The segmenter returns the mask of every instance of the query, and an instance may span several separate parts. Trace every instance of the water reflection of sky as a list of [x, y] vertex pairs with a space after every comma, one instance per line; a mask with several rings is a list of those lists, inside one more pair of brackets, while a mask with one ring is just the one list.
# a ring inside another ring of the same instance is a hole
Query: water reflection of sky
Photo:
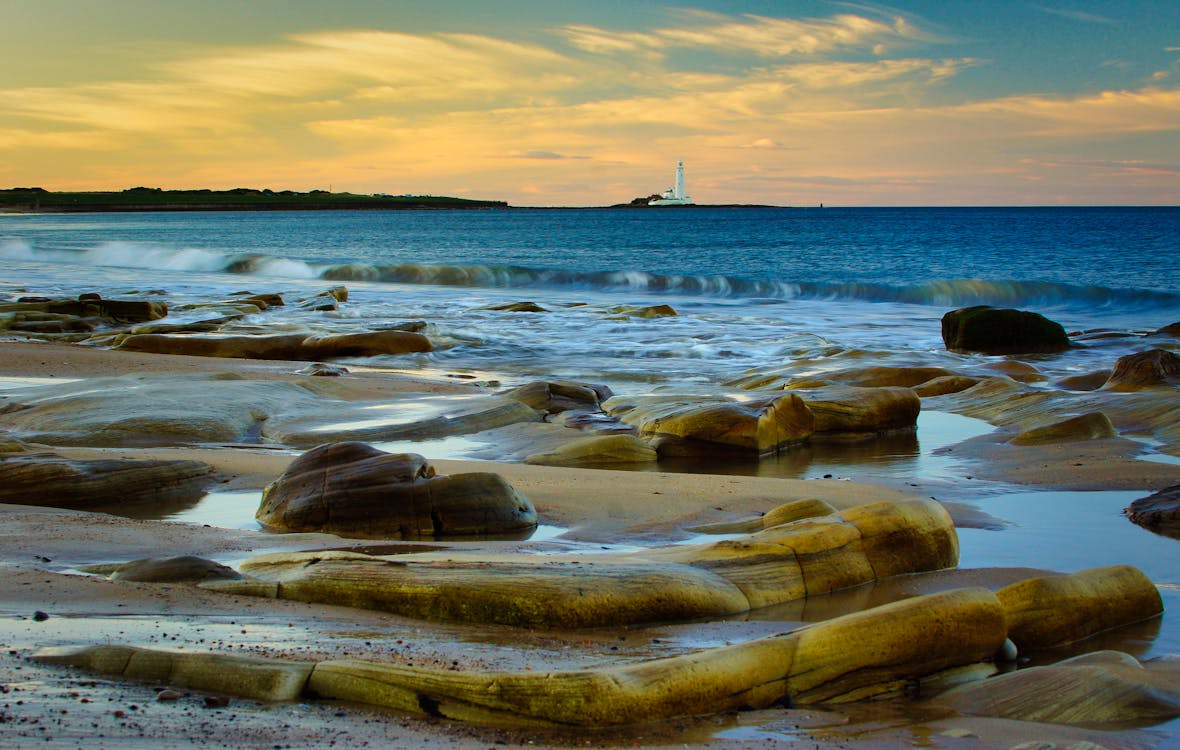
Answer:
[[1023, 566], [1070, 572], [1109, 565], [1128, 564], [1143, 570], [1160, 588], [1165, 608], [1164, 619], [1147, 655], [1180, 653], [1180, 626], [1174, 624], [1180, 616], [1180, 541], [1157, 535], [1133, 524], [1122, 515], [1122, 509], [1147, 493], [1132, 491], [1077, 492], [1073, 491], [1012, 492], [987, 498], [978, 503], [983, 510], [1014, 523], [1001, 531], [959, 529], [961, 568]]

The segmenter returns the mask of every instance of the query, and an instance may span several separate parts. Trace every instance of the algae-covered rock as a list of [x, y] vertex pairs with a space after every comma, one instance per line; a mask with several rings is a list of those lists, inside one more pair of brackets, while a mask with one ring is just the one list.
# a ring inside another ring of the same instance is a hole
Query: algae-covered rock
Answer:
[[1071, 345], [1063, 326], [1037, 313], [1012, 309], [1004, 309], [987, 306], [975, 306], [947, 312], [942, 319], [942, 337], [947, 350], [961, 352], [977, 352], [994, 355], [1057, 352], [1067, 350]]
[[1117, 436], [1117, 431], [1107, 416], [1100, 412], [1092, 412], [1064, 420], [1053, 424], [1024, 431], [1013, 437], [1009, 442], [1018, 445], [1038, 445], [1100, 439]]
[[523, 461], [528, 464], [555, 466], [587, 466], [653, 462], [657, 460], [657, 451], [647, 443], [634, 435], [624, 434], [589, 436], [566, 444], [547, 452], [531, 454]]
[[269, 529], [284, 532], [314, 531], [383, 538], [412, 538], [458, 535], [494, 535], [533, 529], [538, 521], [533, 505], [497, 474], [476, 473], [441, 476], [418, 454], [390, 454], [359, 442], [344, 442], [318, 446], [297, 458], [277, 480], [266, 486], [256, 518]]
[[808, 498], [793, 501], [777, 506], [758, 517], [736, 521], [696, 525], [685, 529], [690, 532], [706, 534], [722, 534], [749, 533], [804, 519], [832, 515], [837, 512], [833, 506], [822, 500]]
[[1110, 376], [1102, 388], [1107, 390], [1128, 391], [1147, 389], [1180, 387], [1180, 355], [1161, 349], [1154, 349], [1149, 351], [1125, 356], [1118, 359]]
[[924, 398], [955, 393], [968, 389], [979, 383], [981, 379], [960, 375], [947, 376], [934, 378], [914, 387], [914, 392], [920, 397]]
[[182, 653], [107, 644], [76, 649], [46, 649], [34, 655], [32, 659], [44, 663], [59, 664], [132, 679], [258, 700], [291, 701], [302, 697], [313, 663], [220, 654], [190, 652]]
[[994, 596], [984, 589], [962, 589], [909, 599], [772, 636], [675, 656], [578, 670], [527, 670], [518, 672], [450, 669], [387, 662], [376, 663], [350, 659], [324, 661], [314, 664], [194, 652], [181, 653], [108, 645], [36, 653], [33, 660], [85, 669], [99, 673], [262, 700], [295, 700], [308, 696], [380, 706], [400, 712], [495, 725], [590, 727], [627, 725], [746, 708], [765, 708], [778, 703], [808, 705], [823, 702], [846, 702], [918, 689], [948, 672], [984, 662], [1003, 642], [1003, 613]]
[[915, 429], [921, 406], [920, 397], [909, 387], [874, 387], [830, 386], [823, 388], [795, 391], [814, 416], [813, 438], [832, 438], [845, 439], [870, 436], [897, 430]]
[[[741, 538], [696, 545], [674, 545], [639, 552], [558, 557], [501, 554], [490, 560], [459, 554], [401, 554], [390, 560], [361, 554], [311, 552], [268, 555], [245, 561], [239, 570], [257, 580], [281, 583], [276, 595], [297, 600], [340, 603], [415, 617], [496, 623], [526, 627], [591, 627], [731, 614], [870, 582], [877, 577], [952, 567], [957, 563], [957, 538], [948, 512], [932, 499], [868, 505], [832, 516], [809, 518], [768, 528]], [[232, 584], [218, 585], [216, 590], [246, 594], [258, 593], [248, 587], [236, 588]], [[423, 464], [410, 464], [405, 472], [413, 477]]]
[[1164, 610], [1158, 589], [1144, 573], [1130, 566], [1120, 565], [1085, 570], [1074, 574], [1030, 578], [997, 590], [996, 595], [1004, 607], [1008, 623], [1009, 637], [1021, 651], [1060, 645], [1083, 639], [1112, 628], [1156, 617]]
[[587, 670], [512, 672], [464, 672], [347, 660], [317, 663], [308, 686], [322, 697], [381, 705], [397, 710], [481, 723], [550, 724], [569, 726], [615, 726], [743, 708], [762, 708], [785, 701], [797, 705], [856, 700], [913, 689], [946, 670], [985, 661], [1003, 643], [1003, 615], [993, 596], [983, 589], [962, 589], [907, 600], [820, 623], [793, 632], [667, 658]]
[[780, 396], [769, 396], [743, 402], [715, 399], [690, 399], [654, 397], [648, 400], [610, 400], [603, 405], [610, 414], [636, 427], [645, 435], [663, 438], [657, 449], [661, 453], [687, 453], [716, 451], [718, 446], [737, 452], [769, 453], [802, 441], [812, 435], [815, 417], [797, 394], [788, 393]]

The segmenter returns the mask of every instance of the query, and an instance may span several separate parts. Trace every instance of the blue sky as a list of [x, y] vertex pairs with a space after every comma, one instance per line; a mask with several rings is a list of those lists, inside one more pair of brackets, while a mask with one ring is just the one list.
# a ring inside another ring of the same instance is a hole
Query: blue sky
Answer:
[[221, 1], [59, 0], [53, 4], [9, 3], [0, 32], [0, 185], [40, 185], [52, 189], [120, 189], [134, 185], [412, 192], [504, 199], [518, 205], [602, 205], [664, 190], [678, 158], [687, 162], [689, 191], [698, 202], [855, 205], [1178, 204], [1180, 193], [1180, 2], [1143, 2], [901, 2], [890, 5], [834, 2], [501, 2]]

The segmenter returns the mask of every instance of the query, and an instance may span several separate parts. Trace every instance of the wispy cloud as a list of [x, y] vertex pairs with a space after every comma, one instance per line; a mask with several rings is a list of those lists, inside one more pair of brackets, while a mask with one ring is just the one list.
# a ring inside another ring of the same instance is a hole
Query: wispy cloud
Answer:
[[900, 16], [885, 21], [863, 15], [843, 14], [824, 19], [787, 19], [748, 14], [736, 17], [698, 11], [690, 14], [697, 20], [695, 24], [663, 28], [648, 32], [615, 31], [584, 25], [571, 25], [561, 28], [568, 42], [578, 49], [597, 54], [613, 54], [621, 52], [661, 52], [674, 48], [704, 48], [729, 53], [751, 53], [764, 57], [785, 57], [797, 55], [812, 55], [839, 49], [858, 48], [870, 49], [882, 43], [916, 39], [923, 36], [912, 23]]
[[1084, 23], [1103, 25], [1118, 25], [1121, 21], [1104, 16], [1088, 12], [1072, 9], [1035, 5], [1033, 7], [1042, 12], [1053, 15]]

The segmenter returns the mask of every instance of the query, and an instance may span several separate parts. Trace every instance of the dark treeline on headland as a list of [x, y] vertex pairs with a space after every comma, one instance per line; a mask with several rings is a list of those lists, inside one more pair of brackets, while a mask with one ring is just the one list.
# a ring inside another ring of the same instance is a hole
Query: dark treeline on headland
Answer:
[[15, 212], [92, 212], [313, 210], [416, 209], [472, 209], [505, 208], [509, 205], [503, 201], [477, 200], [439, 196], [337, 193], [320, 190], [301, 192], [243, 188], [220, 191], [208, 190], [165, 190], [158, 188], [136, 187], [116, 192], [53, 192], [38, 187], [28, 188], [0, 189], [0, 211]]

